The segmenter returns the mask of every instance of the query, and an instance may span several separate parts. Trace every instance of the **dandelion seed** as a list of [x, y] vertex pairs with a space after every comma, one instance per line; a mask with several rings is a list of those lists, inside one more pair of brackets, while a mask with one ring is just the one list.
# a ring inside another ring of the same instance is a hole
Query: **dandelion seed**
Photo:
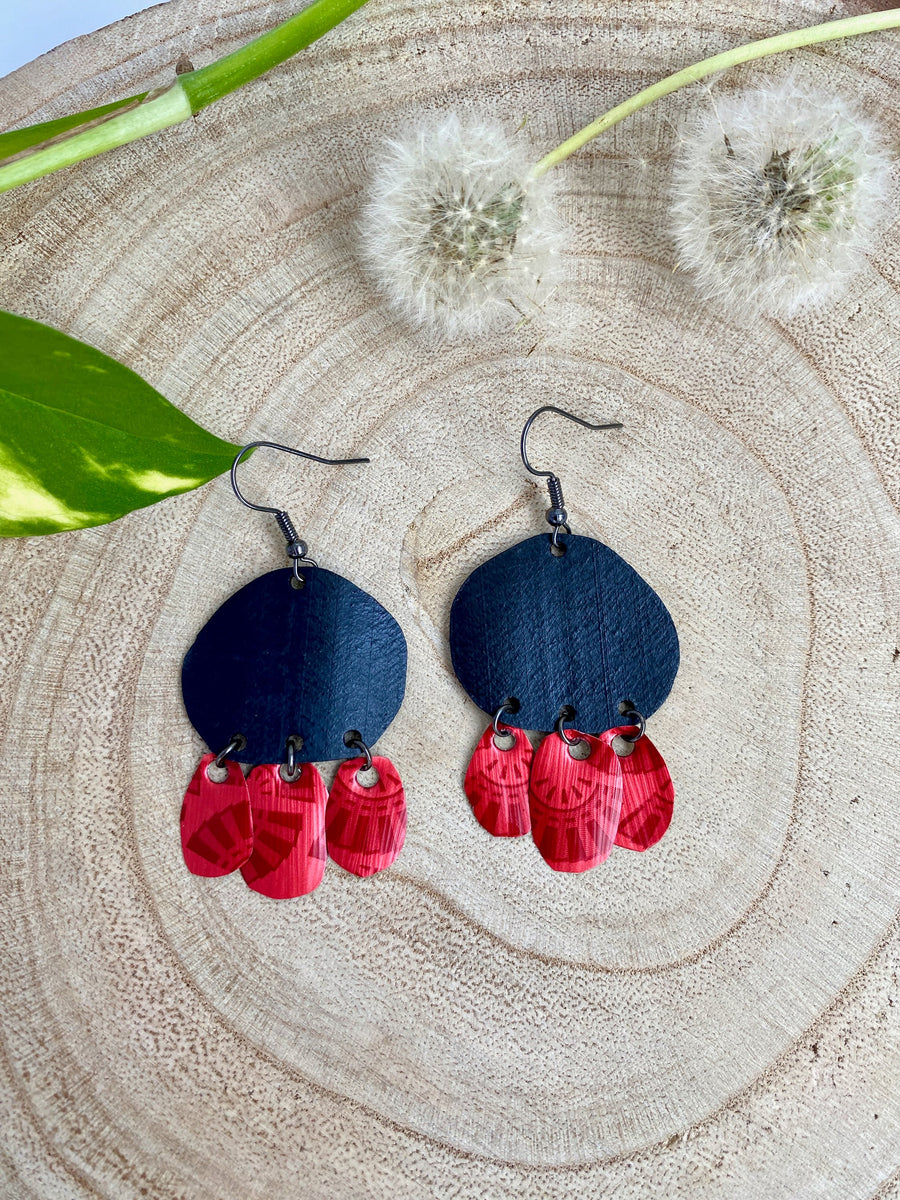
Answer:
[[454, 115], [420, 129], [404, 140], [393, 140], [376, 171], [361, 223], [363, 256], [378, 286], [394, 308], [415, 325], [425, 325], [451, 336], [508, 325], [510, 297], [531, 312], [539, 311], [557, 280], [564, 232], [553, 205], [550, 180], [534, 178], [527, 148], [514, 147], [499, 130], [485, 125], [463, 126]]
[[680, 267], [691, 270], [704, 297], [725, 301], [733, 312], [788, 317], [826, 303], [842, 292], [873, 243], [887, 185], [888, 161], [870, 126], [845, 99], [809, 91], [792, 79], [717, 102], [716, 112], [700, 120], [686, 138], [675, 170], [671, 211]]

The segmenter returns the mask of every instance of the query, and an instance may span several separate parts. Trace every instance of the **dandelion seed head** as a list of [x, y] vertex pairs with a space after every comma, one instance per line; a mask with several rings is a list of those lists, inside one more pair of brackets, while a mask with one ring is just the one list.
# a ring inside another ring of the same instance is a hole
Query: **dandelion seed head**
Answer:
[[692, 271], [703, 296], [727, 302], [731, 312], [788, 317], [828, 302], [842, 292], [871, 247], [883, 211], [889, 164], [871, 125], [841, 98], [808, 90], [792, 78], [715, 102], [714, 111], [702, 117], [685, 137], [674, 174], [671, 213], [679, 267]]
[[374, 174], [361, 222], [361, 244], [364, 258], [376, 283], [393, 307], [412, 323], [452, 336], [509, 325], [519, 312], [537, 313], [558, 281], [564, 231], [554, 209], [551, 181], [533, 176], [532, 157], [519, 138], [514, 146], [499, 129], [481, 124], [464, 125], [452, 115], [422, 126], [406, 137], [390, 141]]

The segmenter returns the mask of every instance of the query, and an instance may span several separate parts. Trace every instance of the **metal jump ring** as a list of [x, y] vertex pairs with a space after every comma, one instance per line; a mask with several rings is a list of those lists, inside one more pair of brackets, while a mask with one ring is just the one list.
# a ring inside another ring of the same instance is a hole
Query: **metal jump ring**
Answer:
[[297, 740], [293, 735], [286, 738], [286, 745], [285, 778], [290, 782], [296, 782], [302, 772], [302, 766], [296, 762], [297, 746]]
[[566, 705], [561, 711], [555, 725], [555, 731], [569, 747], [576, 745], [583, 739], [580, 738], [569, 738], [565, 732], [563, 725], [564, 721], [573, 719], [575, 713]]
[[495, 736], [511, 736], [515, 741], [515, 735], [511, 727], [505, 726], [501, 729], [499, 725], [499, 719], [503, 712], [508, 710], [514, 713], [515, 709], [509, 701], [505, 701], [497, 710], [492, 719], [492, 725]]
[[559, 525], [554, 525], [553, 531], [551, 537], [551, 543], [553, 547], [557, 547], [560, 545], [559, 541], [560, 531], [562, 530], [571, 535], [571, 531], [567, 523], [563, 523]]
[[224, 763], [229, 753], [235, 750], [241, 751], [246, 745], [246, 737], [239, 733], [233, 735], [228, 744], [215, 758], [215, 766], [220, 769], [224, 767]]
[[636, 718], [633, 720], [629, 720], [628, 724], [634, 724], [638, 726], [638, 733], [632, 736], [622, 735], [623, 740], [633, 744], [640, 740], [645, 735], [646, 727], [646, 719], [641, 713], [634, 709], [629, 709], [622, 715], [626, 718]]
[[371, 770], [373, 766], [373, 761], [371, 751], [365, 742], [360, 738], [355, 738], [350, 741], [344, 743], [350, 747], [357, 746], [363, 751], [366, 760], [365, 765], [361, 770]]

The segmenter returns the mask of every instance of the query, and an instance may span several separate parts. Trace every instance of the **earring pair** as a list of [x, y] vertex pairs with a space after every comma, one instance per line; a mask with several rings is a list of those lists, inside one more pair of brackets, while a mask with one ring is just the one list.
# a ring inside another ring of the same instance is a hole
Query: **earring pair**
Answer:
[[[330, 466], [369, 462], [367, 458], [333, 460], [263, 440], [244, 447], [234, 460], [230, 478], [236, 497], [247, 507], [274, 515], [293, 565], [259, 576], [225, 601], [199, 633], [182, 664], [182, 691], [187, 715], [211, 750], [202, 757], [185, 794], [181, 815], [182, 848], [189, 871], [209, 877], [240, 870], [249, 887], [274, 899], [307, 895], [322, 881], [327, 856], [352, 873], [365, 877], [390, 866], [401, 850], [407, 827], [402, 779], [391, 761], [370, 751], [398, 712], [405, 693], [407, 646], [398, 623], [373, 597], [343, 577], [317, 566], [286, 511], [249, 502], [238, 487], [237, 470], [245, 455], [258, 448], [275, 449]], [[591, 430], [622, 427], [590, 424], [552, 405], [533, 412], [521, 434], [521, 458], [529, 473], [547, 479], [551, 533], [530, 538], [478, 567], [458, 591], [451, 608], [450, 643], [454, 671], [468, 694], [492, 718], [469, 763], [464, 786], [478, 823], [498, 837], [531, 833], [544, 860], [557, 871], [582, 871], [604, 861], [614, 843], [641, 850], [658, 841], [671, 819], [673, 790], [664, 762], [645, 734], [646, 718], [665, 700], [678, 667], [678, 635], [661, 599], [630, 566], [603, 543], [571, 534], [558, 476], [530, 465], [526, 438], [536, 417], [553, 411]], [[329, 793], [314, 763], [342, 759]], [[536, 755], [524, 730], [548, 731]], [[245, 779], [241, 764], [255, 764]], [[580, 730], [565, 728], [577, 716]]]

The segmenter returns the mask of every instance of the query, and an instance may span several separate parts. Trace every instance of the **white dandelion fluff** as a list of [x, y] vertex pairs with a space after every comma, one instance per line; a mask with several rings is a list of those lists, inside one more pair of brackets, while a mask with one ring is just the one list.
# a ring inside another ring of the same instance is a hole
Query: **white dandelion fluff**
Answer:
[[692, 271], [703, 296], [727, 302], [732, 311], [787, 317], [824, 303], [840, 294], [872, 245], [883, 206], [889, 164], [871, 126], [842, 98], [811, 92], [792, 79], [716, 102], [714, 112], [700, 120], [686, 138], [674, 173], [672, 215], [679, 265]]
[[485, 330], [531, 318], [541, 309], [558, 282], [564, 231], [554, 209], [550, 180], [533, 176], [533, 164], [526, 147], [512, 144], [499, 129], [480, 124], [464, 125], [453, 115], [421, 127], [404, 139], [391, 140], [375, 172], [361, 224], [363, 255], [376, 283], [393, 307], [410, 322], [450, 335]]

